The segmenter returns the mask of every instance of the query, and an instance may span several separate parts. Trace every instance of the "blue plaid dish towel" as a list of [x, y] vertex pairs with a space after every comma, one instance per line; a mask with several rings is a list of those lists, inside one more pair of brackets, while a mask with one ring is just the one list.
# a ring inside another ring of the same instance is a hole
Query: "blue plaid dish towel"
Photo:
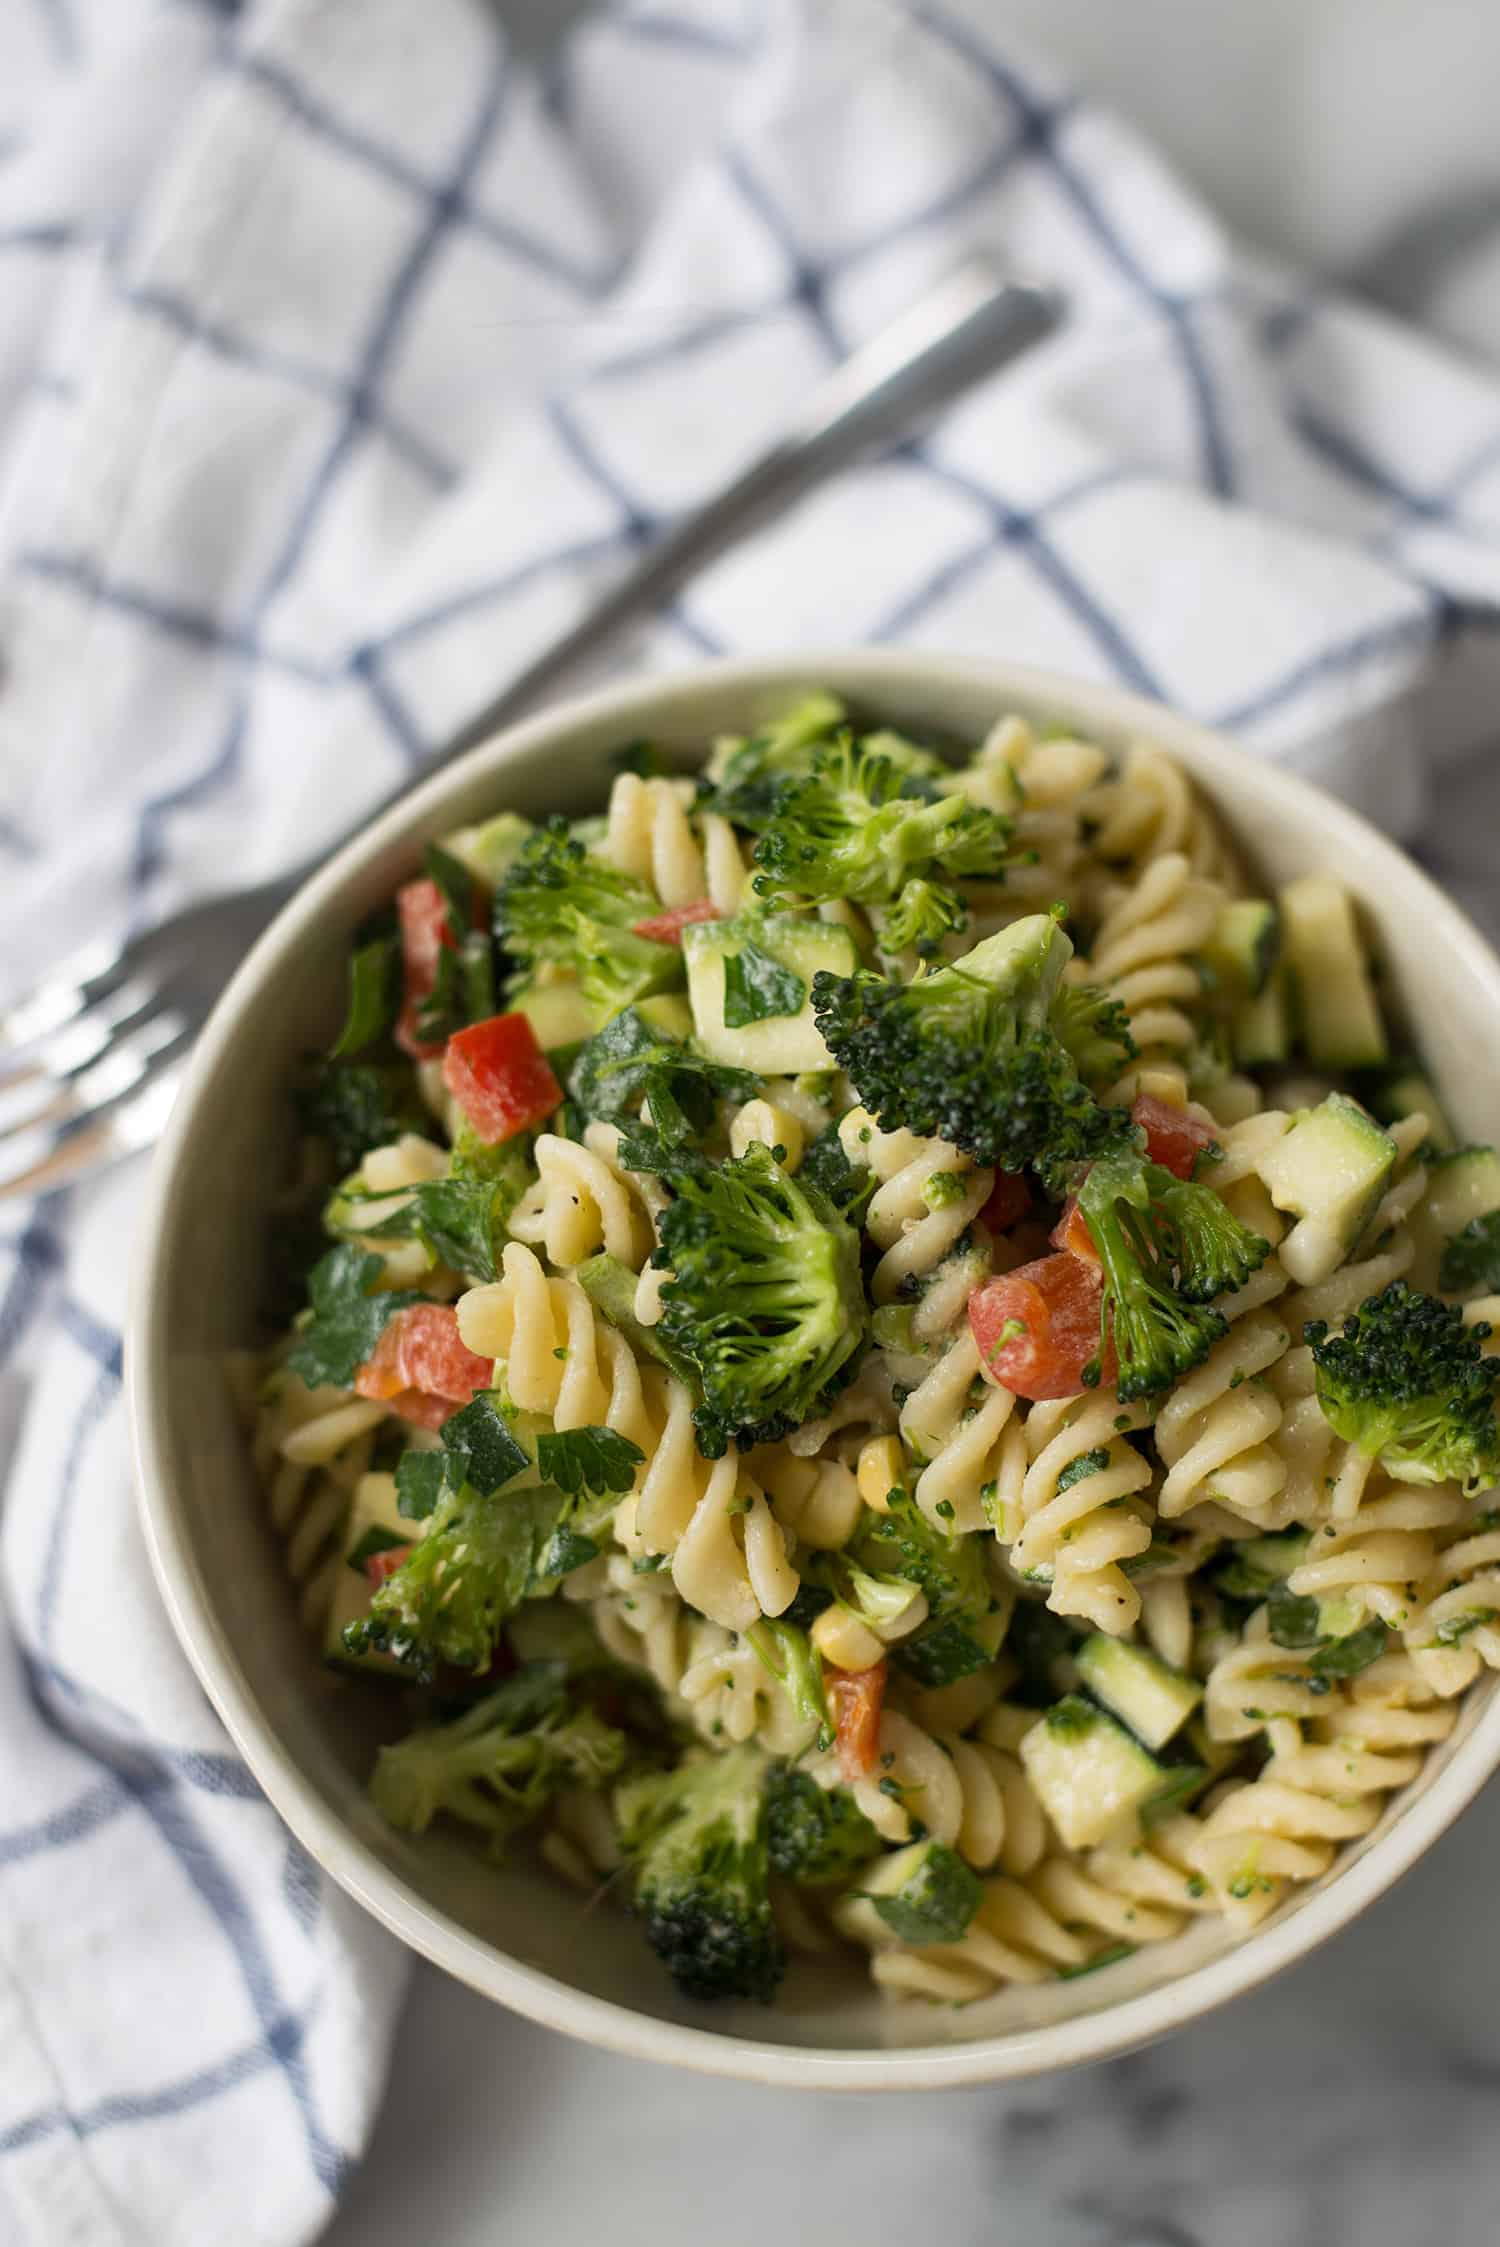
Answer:
[[[704, 575], [616, 660], [668, 667], [720, 652], [872, 640], [1021, 658], [1155, 694], [1319, 776], [1408, 839], [1431, 838], [1433, 798], [1472, 806], [1500, 678], [1500, 384], [1415, 335], [1247, 257], [1145, 146], [1030, 60], [992, 46], [978, 0], [647, 0], [595, 14], [540, 81], [516, 67], [488, 10], [446, 0], [13, 0], [0, 29], [0, 976], [17, 990], [75, 945], [297, 856], [405, 774], [591, 598], [642, 541], [743, 463], [825, 370], [975, 246], [1067, 292], [1062, 332], [914, 442], [840, 480]], [[236, 1759], [174, 1645], [152, 1589], [132, 1511], [120, 1390], [122, 1290], [139, 1179], [131, 1172], [0, 1219], [0, 1447], [8, 1457], [0, 1660], [0, 2209], [34, 2247], [295, 2243], [317, 2235], [368, 2135], [399, 2010], [403, 1959], [292, 1843]], [[1460, 841], [1443, 872], [1483, 904], [1482, 857]]]

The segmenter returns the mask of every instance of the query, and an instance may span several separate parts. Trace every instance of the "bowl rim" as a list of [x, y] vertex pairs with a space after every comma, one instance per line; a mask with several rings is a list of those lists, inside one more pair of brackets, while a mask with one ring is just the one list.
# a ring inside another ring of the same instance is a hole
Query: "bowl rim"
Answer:
[[997, 716], [1009, 705], [1054, 707], [1082, 731], [1139, 732], [1161, 746], [1255, 774], [1278, 818], [1299, 819], [1417, 896], [1437, 944], [1487, 986], [1500, 1022], [1500, 960], [1462, 912], [1411, 859], [1363, 818], [1302, 776], [1149, 699], [1115, 687], [1004, 661], [913, 651], [839, 647], [724, 660], [630, 680], [558, 702], [488, 738], [363, 827], [288, 901], [239, 966], [204, 1028], [150, 1167], [130, 1288], [125, 1367], [139, 1513], [152, 1566], [175, 1635], [237, 1749], [278, 1815], [342, 1889], [412, 1950], [527, 2018], [622, 2055], [780, 2087], [900, 2091], [1013, 2080], [1114, 2056], [1187, 2024], [1290, 1967], [1355, 1918], [1409, 1869], [1473, 1799], [1500, 1761], [1500, 1700], [1362, 1858], [1304, 1895], [1294, 1915], [1272, 1918], [1224, 1953], [1161, 1987], [1067, 2019], [958, 2043], [876, 2049], [786, 2045], [661, 2019], [573, 1987], [516, 1959], [423, 1900], [352, 1833], [281, 1748], [229, 1646], [192, 1549], [184, 1509], [168, 1473], [170, 1389], [165, 1377], [164, 1235], [178, 1164], [192, 1136], [199, 1098], [235, 1041], [240, 1016], [253, 995], [280, 973], [345, 881], [382, 853], [441, 825], [443, 804], [477, 777], [579, 729], [618, 719], [628, 733], [690, 707], [707, 690], [758, 696], [826, 681], [856, 697], [965, 687], [993, 700]]

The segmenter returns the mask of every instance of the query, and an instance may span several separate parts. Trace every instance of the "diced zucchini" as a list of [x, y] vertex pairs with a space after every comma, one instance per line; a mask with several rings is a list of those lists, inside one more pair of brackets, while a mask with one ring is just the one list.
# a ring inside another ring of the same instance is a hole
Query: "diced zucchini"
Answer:
[[1446, 1238], [1456, 1234], [1473, 1219], [1483, 1217], [1500, 1208], [1500, 1157], [1488, 1145], [1461, 1148], [1434, 1161], [1429, 1169], [1425, 1208], [1438, 1231]]
[[386, 1653], [353, 1654], [345, 1647], [343, 1635], [347, 1626], [367, 1615], [374, 1592], [363, 1565], [363, 1556], [388, 1546], [412, 1543], [423, 1534], [425, 1524], [409, 1520], [399, 1512], [394, 1474], [373, 1472], [360, 1477], [353, 1491], [342, 1546], [344, 1564], [337, 1570], [323, 1636], [323, 1655], [332, 1666], [364, 1674], [405, 1677], [411, 1674]]
[[1285, 956], [1295, 979], [1304, 1047], [1315, 1065], [1331, 1069], [1371, 1067], [1387, 1059], [1387, 1040], [1349, 893], [1332, 877], [1312, 874], [1290, 884], [1280, 894]]
[[920, 1945], [958, 1942], [973, 1918], [984, 1893], [979, 1876], [951, 1848], [934, 1840], [923, 1840], [878, 1858], [862, 1877], [860, 1890], [882, 1923], [903, 1942]]
[[[830, 1068], [832, 1063], [813, 1014], [810, 994], [813, 977], [820, 971], [849, 976], [858, 966], [858, 952], [849, 931], [837, 925], [786, 914], [771, 914], [688, 925], [682, 932], [694, 1031], [698, 1045], [712, 1060], [774, 1076]], [[749, 944], [800, 981], [803, 997], [795, 1012], [768, 1015], [731, 1026], [726, 1023], [726, 962], [741, 955]]]
[[1290, 1129], [1261, 1156], [1257, 1168], [1277, 1208], [1301, 1219], [1279, 1246], [1279, 1257], [1294, 1283], [1307, 1286], [1327, 1277], [1355, 1244], [1388, 1184], [1397, 1156], [1396, 1144], [1362, 1106], [1341, 1092], [1332, 1092], [1316, 1107], [1299, 1116]]
[[642, 1020], [665, 1037], [684, 1043], [693, 1035], [693, 1017], [687, 999], [678, 992], [659, 992], [637, 1001], [635, 1010]]
[[1281, 930], [1277, 908], [1267, 900], [1243, 899], [1224, 906], [1200, 957], [1215, 990], [1228, 1002], [1257, 999], [1265, 991], [1280, 952]]
[[1434, 1085], [1417, 1062], [1405, 1062], [1361, 1079], [1356, 1089], [1372, 1113], [1381, 1121], [1393, 1124], [1417, 1113], [1426, 1117], [1430, 1145], [1445, 1152], [1454, 1149], [1454, 1134]]
[[529, 1020], [541, 1048], [548, 1052], [575, 1045], [592, 1036], [602, 1025], [605, 1016], [584, 997], [576, 981], [570, 976], [531, 985], [511, 994], [506, 1003], [508, 1011], [521, 1013]]
[[442, 847], [482, 881], [494, 887], [508, 868], [533, 830], [532, 822], [514, 812], [503, 812], [484, 822], [457, 830], [442, 838]]
[[1149, 1650], [1098, 1632], [1084, 1641], [1076, 1656], [1081, 1679], [1091, 1695], [1122, 1721], [1148, 1749], [1159, 1751], [1185, 1723], [1203, 1698], [1203, 1685], [1169, 1665]]
[[1235, 1062], [1244, 1069], [1276, 1065], [1285, 1062], [1291, 1051], [1291, 1020], [1285, 969], [1274, 970], [1259, 996], [1243, 1000], [1235, 1010], [1231, 1021], [1231, 1039]]
[[1054, 1705], [1021, 1739], [1019, 1755], [1031, 1784], [1066, 1848], [1089, 1848], [1142, 1810], [1173, 1781], [1172, 1769], [1163, 1765], [1115, 1718], [1082, 1696], [1070, 1695]]

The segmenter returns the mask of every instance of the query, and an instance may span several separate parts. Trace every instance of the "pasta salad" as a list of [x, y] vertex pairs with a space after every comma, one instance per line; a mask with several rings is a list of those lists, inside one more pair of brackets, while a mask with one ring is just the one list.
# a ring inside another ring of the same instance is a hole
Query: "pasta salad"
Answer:
[[1210, 1913], [1247, 1928], [1367, 1830], [1454, 1723], [1456, 1698], [1500, 1653], [1500, 1459], [1491, 1322], [1500, 1306], [1500, 1160], [1454, 1139], [1419, 1062], [1395, 1054], [1351, 900], [1331, 877], [1260, 889], [1180, 769], [1145, 741], [1121, 753], [1008, 716], [972, 751], [871, 726], [820, 693], [681, 775], [648, 743], [622, 750], [604, 812], [534, 825], [508, 812], [447, 838], [354, 944], [343, 1030], [297, 1085], [301, 1164], [281, 1213], [280, 1339], [232, 1367], [275, 1531], [323, 1652], [387, 1711], [373, 1801], [399, 1829], [451, 1828], [491, 1854], [532, 1846], [574, 1887], [621, 1901], [689, 1997], [770, 1999], [792, 1953], [862, 1953], [882, 1991], [946, 2002], [1101, 1967]]

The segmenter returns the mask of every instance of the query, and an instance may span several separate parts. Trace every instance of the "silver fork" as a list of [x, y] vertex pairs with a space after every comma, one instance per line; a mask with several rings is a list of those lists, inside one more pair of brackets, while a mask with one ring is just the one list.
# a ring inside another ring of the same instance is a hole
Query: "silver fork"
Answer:
[[[234, 967], [289, 896], [338, 846], [337, 842], [271, 882], [202, 900], [122, 943], [101, 941], [84, 948], [0, 1018], [0, 1199], [52, 1191], [156, 1140], [183, 1075], [188, 1050]], [[896, 440], [949, 399], [1014, 358], [1051, 329], [1061, 315], [1061, 299], [1044, 288], [1002, 279], [985, 262], [971, 259], [823, 380], [789, 430], [743, 472], [654, 543], [581, 619], [550, 644], [408, 782], [362, 816], [361, 826], [428, 776], [514, 718], [583, 657], [676, 592], [695, 572], [820, 482], [871, 449]]]

